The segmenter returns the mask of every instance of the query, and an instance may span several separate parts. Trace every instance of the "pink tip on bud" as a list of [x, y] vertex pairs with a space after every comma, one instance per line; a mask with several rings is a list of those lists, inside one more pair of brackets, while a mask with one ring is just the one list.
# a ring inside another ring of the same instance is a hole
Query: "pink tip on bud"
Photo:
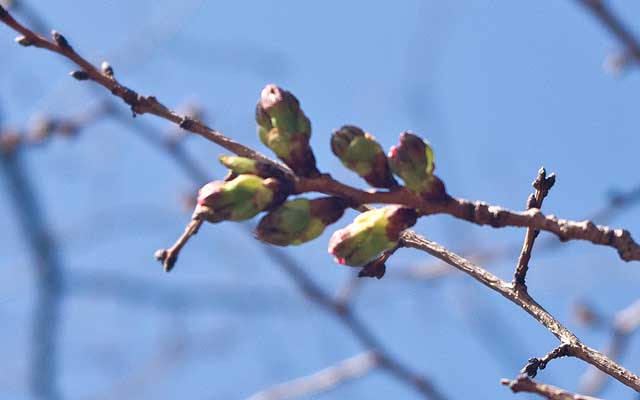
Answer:
[[335, 260], [338, 264], [343, 265], [345, 264], [345, 259], [343, 258], [335, 258]]
[[392, 146], [390, 149], [389, 154], [389, 158], [395, 158], [397, 154], [398, 151], [397, 146]]

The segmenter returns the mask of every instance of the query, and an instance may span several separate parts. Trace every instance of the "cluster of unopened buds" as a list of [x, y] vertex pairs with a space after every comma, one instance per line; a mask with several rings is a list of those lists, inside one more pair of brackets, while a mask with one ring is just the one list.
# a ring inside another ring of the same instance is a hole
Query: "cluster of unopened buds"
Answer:
[[[347, 199], [332, 196], [310, 199], [302, 197], [290, 199], [293, 183], [285, 171], [273, 164], [244, 157], [220, 156], [220, 161], [230, 172], [224, 180], [207, 183], [199, 191], [194, 216], [211, 223], [248, 220], [265, 211], [256, 229], [256, 236], [260, 241], [279, 246], [300, 245], [319, 237], [327, 227], [340, 219], [347, 208], [355, 206]], [[371, 186], [393, 191], [403, 187], [426, 200], [438, 201], [447, 197], [443, 182], [433, 174], [435, 166], [433, 152], [429, 143], [411, 132], [402, 133], [398, 144], [392, 147], [387, 155], [374, 137], [356, 126], [346, 125], [335, 131], [331, 138], [331, 149], [345, 167], [355, 172]], [[382, 208], [368, 208], [350, 224], [334, 233], [329, 244], [329, 252], [339, 264], [363, 268], [362, 276], [374, 276], [380, 278], [384, 273], [384, 260], [398, 247], [402, 232], [415, 224], [419, 213], [414, 209], [399, 205], [390, 205]], [[316, 178], [321, 176], [309, 140], [311, 136], [311, 124], [294, 95], [274, 85], [266, 85], [255, 110], [260, 140], [300, 178]], [[395, 177], [401, 178], [405, 185], [399, 184]]]

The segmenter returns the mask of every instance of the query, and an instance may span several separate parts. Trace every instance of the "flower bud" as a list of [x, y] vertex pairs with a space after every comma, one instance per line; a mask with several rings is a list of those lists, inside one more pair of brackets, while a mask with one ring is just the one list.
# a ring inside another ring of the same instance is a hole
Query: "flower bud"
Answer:
[[259, 161], [244, 157], [236, 156], [223, 155], [219, 157], [220, 163], [231, 170], [235, 175], [250, 174], [265, 178], [271, 177], [285, 180], [284, 179], [284, 175], [282, 171], [273, 165], [262, 161]]
[[307, 177], [318, 175], [315, 157], [309, 145], [309, 141], [311, 134], [311, 125], [309, 120], [301, 109], [299, 102], [293, 94], [270, 83], [263, 89], [256, 108], [256, 121], [258, 125], [258, 131], [261, 141], [268, 147], [298, 175]]
[[446, 191], [443, 182], [433, 174], [435, 168], [433, 151], [429, 143], [411, 132], [403, 132], [400, 136], [400, 143], [390, 149], [389, 156], [389, 163], [393, 172], [402, 178], [406, 187], [410, 190], [429, 200], [443, 200], [446, 196]]
[[298, 245], [312, 240], [321, 235], [326, 227], [339, 219], [348, 205], [345, 200], [337, 197], [326, 197], [312, 200], [302, 198], [286, 202], [266, 215], [260, 222], [257, 228], [257, 237], [262, 241], [279, 246]]
[[249, 219], [261, 212], [277, 204], [286, 198], [287, 193], [282, 191], [282, 185], [278, 180], [271, 178], [263, 179], [255, 175], [243, 174], [229, 181], [213, 181], [203, 186], [198, 193], [196, 212], [209, 222], [216, 223], [224, 220], [239, 221]]
[[402, 231], [414, 225], [418, 216], [415, 210], [397, 205], [387, 206], [387, 207], [369, 210], [361, 214], [348, 226], [335, 232], [330, 241], [328, 252], [335, 256], [338, 263], [353, 266], [362, 266], [377, 258], [384, 252], [391, 249], [397, 245]]
[[382, 148], [372, 135], [355, 126], [346, 125], [334, 132], [331, 141], [331, 147], [334, 154], [340, 159], [344, 166], [353, 171], [366, 180], [371, 186], [386, 188], [397, 186], [397, 183], [392, 174], [385, 154]]

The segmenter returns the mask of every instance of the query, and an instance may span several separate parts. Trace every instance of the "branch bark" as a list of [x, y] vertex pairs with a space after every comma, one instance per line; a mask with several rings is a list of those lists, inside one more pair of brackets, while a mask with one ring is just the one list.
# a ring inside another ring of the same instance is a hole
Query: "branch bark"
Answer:
[[581, 395], [572, 393], [560, 388], [553, 386], [536, 382], [526, 377], [522, 376], [514, 380], [509, 380], [505, 379], [501, 380], [502, 384], [509, 387], [514, 393], [525, 392], [537, 394], [550, 400], [600, 400], [594, 397]]
[[567, 355], [578, 358], [592, 365], [636, 391], [640, 391], [640, 377], [621, 366], [603, 354], [583, 344], [576, 336], [540, 305], [525, 291], [517, 290], [513, 284], [505, 281], [434, 242], [426, 239], [410, 231], [403, 233], [402, 238], [406, 246], [424, 251], [469, 275], [491, 289], [497, 292], [521, 308], [549, 330], [561, 343], [567, 345]]

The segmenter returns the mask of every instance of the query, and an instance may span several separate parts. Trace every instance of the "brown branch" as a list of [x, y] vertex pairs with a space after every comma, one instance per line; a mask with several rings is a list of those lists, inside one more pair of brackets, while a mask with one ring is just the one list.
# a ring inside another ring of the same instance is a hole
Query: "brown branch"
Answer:
[[15, 40], [23, 46], [32, 46], [52, 51], [65, 57], [82, 69], [71, 73], [75, 78], [81, 80], [91, 80], [104, 87], [131, 107], [134, 116], [149, 113], [165, 119], [179, 125], [182, 129], [198, 134], [238, 155], [260, 160], [271, 164], [275, 164], [284, 171], [291, 173], [287, 167], [268, 158], [262, 154], [243, 145], [227, 137], [220, 132], [207, 126], [199, 121], [177, 113], [169, 109], [152, 96], [143, 96], [131, 89], [119, 83], [115, 77], [104, 71], [98, 69], [74, 50], [65, 37], [56, 31], [52, 31], [53, 40], [49, 40], [29, 29], [13, 18], [9, 12], [0, 6], [0, 21], [22, 35]]
[[501, 382], [503, 385], [507, 386], [515, 393], [524, 392], [537, 394], [550, 400], [600, 400], [594, 397], [576, 394], [572, 393], [560, 388], [553, 386], [536, 382], [525, 376], [521, 376], [514, 380], [502, 379]]
[[546, 368], [547, 364], [552, 360], [563, 357], [568, 356], [568, 351], [570, 346], [566, 344], [561, 344], [552, 350], [544, 356], [540, 358], [533, 358], [529, 359], [526, 365], [521, 369], [520, 373], [525, 374], [533, 379], [537, 375], [538, 371]]
[[[625, 353], [629, 340], [630, 336], [640, 328], [640, 300], [636, 300], [635, 302], [617, 313], [614, 319], [612, 332], [610, 341], [606, 348], [605, 352], [607, 356], [614, 360], [619, 361]], [[605, 387], [607, 382], [609, 381], [608, 376], [597, 369], [593, 368], [589, 368], [583, 375], [580, 380], [580, 391], [586, 394], [593, 395], [599, 394]]]
[[640, 62], [640, 43], [628, 29], [624, 25], [620, 20], [606, 4], [604, 0], [576, 0], [594, 15], [625, 47], [628, 53], [636, 62]]
[[[532, 228], [527, 228], [524, 241], [520, 255], [518, 259], [513, 281], [516, 286], [526, 288], [525, 280], [532, 251], [534, 242], [540, 231]], [[551, 174], [548, 178], [543, 167], [538, 171], [538, 175], [532, 184], [536, 192], [529, 196], [527, 203], [527, 210], [540, 209], [544, 199], [555, 182], [555, 174]]]
[[[588, 215], [585, 219], [601, 223], [607, 223], [612, 220], [618, 213], [630, 209], [631, 206], [637, 205], [640, 200], [640, 185], [636, 185], [625, 191], [608, 197], [608, 201], [601, 207]], [[507, 258], [513, 257], [516, 252], [521, 249], [521, 244], [517, 243], [513, 243], [509, 245], [504, 245], [490, 249], [474, 249], [467, 251], [471, 254], [465, 257], [477, 263], [482, 264], [488, 263]], [[401, 276], [412, 279], [430, 280], [439, 278], [450, 275], [458, 271], [439, 261], [428, 265], [421, 265], [400, 272]], [[556, 237], [549, 236], [545, 238], [536, 240], [538, 252], [548, 252], [560, 249], [559, 242]], [[398, 276], [397, 272], [394, 276]]]
[[162, 262], [165, 271], [170, 272], [177, 260], [181, 250], [191, 237], [197, 233], [204, 220], [198, 215], [194, 214], [191, 220], [183, 233], [169, 249], [160, 249], [155, 252], [155, 258]]
[[310, 375], [298, 378], [294, 380], [279, 384], [250, 396], [247, 400], [285, 400], [326, 391], [332, 389], [337, 385], [350, 380], [363, 376], [379, 366], [380, 362], [375, 352], [368, 351], [349, 358]]
[[491, 289], [497, 292], [521, 308], [549, 330], [561, 343], [567, 345], [567, 355], [578, 358], [596, 367], [636, 391], [640, 391], [640, 377], [621, 366], [603, 354], [583, 344], [576, 336], [540, 305], [525, 291], [517, 290], [513, 284], [505, 281], [436, 243], [426, 239], [410, 231], [406, 231], [403, 235], [403, 241], [406, 246], [424, 251], [469, 275]]
[[446, 214], [481, 225], [490, 225], [494, 227], [525, 227], [554, 233], [562, 240], [586, 240], [596, 244], [609, 246], [617, 249], [620, 256], [625, 261], [640, 260], [640, 246], [632, 238], [629, 231], [596, 225], [589, 221], [577, 222], [544, 215], [537, 208], [523, 212], [516, 212], [484, 203], [450, 197], [441, 202], [425, 200], [403, 188], [398, 190], [370, 192], [357, 189], [336, 181], [328, 173], [315, 178], [295, 178], [287, 167], [229, 138], [199, 121], [179, 114], [169, 109], [152, 96], [143, 96], [129, 88], [120, 84], [113, 76], [99, 70], [78, 54], [69, 44], [66, 38], [54, 31], [52, 42], [27, 28], [14, 19], [4, 8], [0, 10], [0, 20], [22, 35], [16, 40], [22, 45], [39, 47], [59, 54], [69, 59], [83, 70], [74, 74], [76, 78], [91, 80], [103, 86], [130, 106], [135, 115], [147, 113], [153, 114], [179, 125], [183, 129], [196, 133], [236, 154], [266, 162], [279, 168], [295, 183], [295, 193], [316, 192], [340, 196], [351, 201], [355, 205], [379, 203], [386, 204], [400, 204], [417, 209], [425, 215], [438, 214]]

